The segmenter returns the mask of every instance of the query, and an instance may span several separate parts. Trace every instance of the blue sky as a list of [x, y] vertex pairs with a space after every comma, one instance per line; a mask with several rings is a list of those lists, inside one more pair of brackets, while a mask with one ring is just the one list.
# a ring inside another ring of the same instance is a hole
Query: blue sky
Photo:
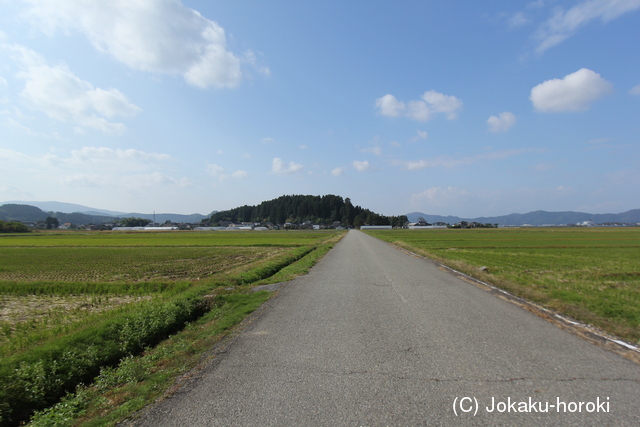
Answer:
[[616, 213], [640, 207], [640, 0], [510, 1], [301, 1], [53, 0], [0, 0], [0, 197], [0, 201], [60, 201], [119, 211], [203, 213], [269, 200], [284, 194], [335, 194], [351, 198], [354, 203], [388, 216], [413, 212], [470, 217], [523, 213], [535, 210]]

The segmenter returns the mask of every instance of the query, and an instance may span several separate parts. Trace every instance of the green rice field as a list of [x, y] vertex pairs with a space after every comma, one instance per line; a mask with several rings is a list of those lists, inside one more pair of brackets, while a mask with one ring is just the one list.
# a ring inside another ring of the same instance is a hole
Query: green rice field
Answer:
[[219, 247], [223, 246], [236, 247], [244, 246], [255, 247], [294, 247], [315, 243], [325, 235], [335, 233], [329, 230], [314, 231], [310, 230], [283, 230], [279, 231], [214, 231], [196, 232], [192, 231], [154, 232], [150, 231], [100, 232], [45, 232], [18, 234], [0, 234], [0, 247]]
[[41, 232], [0, 235], [0, 426], [17, 425], [30, 417], [35, 410], [43, 409], [55, 403], [79, 384], [91, 382], [99, 373], [149, 349], [212, 311], [231, 326], [241, 320], [237, 313], [248, 313], [269, 296], [247, 292], [256, 283], [288, 280], [308, 268], [342, 236], [339, 231], [299, 231], [229, 232]]
[[[640, 343], [640, 228], [632, 227], [610, 228], [572, 228], [469, 229], [423, 230], [373, 230], [367, 232], [376, 237], [426, 256], [518, 295], [570, 316], [636, 343]], [[479, 271], [479, 267], [487, 267], [486, 272]]]
[[[40, 328], [44, 307], [48, 307], [48, 325], [56, 324], [56, 318], [65, 318], [64, 323], [76, 318], [68, 313], [79, 312], [85, 316], [135, 302], [143, 295], [145, 300], [182, 292], [196, 284], [206, 286], [207, 281], [221, 280], [237, 269], [242, 270], [253, 264], [285, 256], [293, 251], [313, 246], [337, 234], [332, 232], [314, 231], [275, 231], [271, 232], [137, 232], [129, 233], [107, 232], [52, 232], [6, 235], [0, 236], [0, 354], [6, 354], [4, 346], [14, 338], [22, 343], [32, 341], [16, 336]], [[96, 302], [95, 294], [121, 297], [103, 298]], [[91, 301], [78, 304], [78, 300]], [[17, 348], [14, 342], [9, 348]]]

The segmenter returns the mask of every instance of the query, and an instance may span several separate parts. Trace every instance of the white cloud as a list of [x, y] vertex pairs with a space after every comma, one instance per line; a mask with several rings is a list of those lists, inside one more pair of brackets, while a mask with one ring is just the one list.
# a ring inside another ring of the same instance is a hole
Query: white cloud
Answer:
[[435, 166], [435, 163], [426, 161], [427, 160], [419, 160], [415, 161], [409, 161], [405, 163], [405, 169], [410, 170], [418, 170], [430, 167], [431, 166]]
[[446, 95], [432, 90], [424, 93], [420, 100], [413, 100], [406, 103], [399, 101], [391, 94], [384, 95], [383, 97], [376, 99], [375, 105], [379, 110], [380, 114], [391, 117], [404, 116], [411, 118], [418, 121], [426, 121], [431, 119], [434, 114], [443, 114], [450, 120], [457, 118], [458, 112], [462, 109], [463, 102], [454, 96]]
[[372, 147], [368, 147], [360, 150], [361, 152], [366, 153], [371, 153], [377, 156], [381, 156], [382, 154], [382, 148], [378, 146], [374, 146]]
[[60, 155], [49, 153], [39, 156], [30, 156], [14, 150], [0, 149], [0, 167], [4, 170], [11, 170], [15, 176], [27, 174], [35, 182], [40, 181], [40, 185], [47, 186], [53, 183], [75, 188], [82, 187], [97, 187], [116, 192], [120, 190], [127, 191], [162, 185], [176, 186], [181, 188], [194, 185], [188, 178], [175, 178], [166, 174], [166, 161], [174, 159], [169, 155], [157, 153], [149, 153], [134, 149], [118, 150], [102, 147], [85, 147], [79, 150], [72, 150], [69, 155]]
[[392, 94], [387, 94], [382, 97], [377, 99], [375, 105], [379, 108], [382, 115], [393, 117], [399, 116], [405, 109], [405, 104], [397, 100]]
[[207, 170], [209, 174], [216, 178], [220, 181], [222, 181], [228, 178], [228, 177], [225, 173], [223, 168], [215, 164], [211, 164], [207, 165]]
[[231, 173], [231, 177], [235, 179], [244, 179], [248, 177], [249, 175], [246, 171], [240, 170], [234, 171], [236, 172]]
[[136, 174], [128, 176], [126, 179], [121, 179], [119, 183], [120, 186], [126, 189], [130, 192], [137, 192], [141, 190], [171, 186], [175, 186], [183, 188], [193, 186], [193, 183], [187, 178], [176, 179], [157, 171], [145, 174]]
[[545, 173], [554, 168], [554, 166], [553, 164], [543, 163], [539, 163], [541, 164], [537, 164], [532, 167], [534, 171], [539, 172], [543, 172]]
[[[110, 200], [118, 205], [112, 208], [125, 211], [148, 212], [155, 211], [174, 212], [189, 213], [193, 208], [185, 207], [191, 199], [196, 198], [206, 190], [202, 179], [196, 182], [179, 172], [180, 161], [175, 160], [170, 163], [131, 158], [103, 160], [95, 162], [79, 162], [72, 155], [70, 150], [54, 149], [49, 153], [25, 154], [14, 150], [8, 153], [0, 150], [0, 169], [4, 172], [3, 181], [0, 185], [0, 200], [42, 200], [49, 197], [58, 199], [63, 198], [70, 201], [79, 201], [90, 206], [100, 207], [100, 203]], [[29, 153], [38, 147], [29, 147]], [[3, 155], [12, 158], [3, 160]], [[210, 208], [199, 208], [205, 211]]]
[[26, 155], [17, 151], [11, 149], [1, 148], [0, 146], [0, 160], [7, 160], [12, 161], [25, 160], [30, 158]]
[[257, 58], [254, 52], [248, 49], [243, 55], [242, 60], [247, 63], [251, 65], [259, 72], [267, 76], [271, 75], [270, 69], [266, 66], [258, 64]]
[[125, 160], [142, 161], [166, 161], [174, 159], [170, 155], [159, 153], [148, 153], [140, 150], [132, 149], [114, 149], [106, 147], [83, 147], [81, 150], [71, 150], [72, 158], [80, 162], [90, 162], [98, 160], [112, 160], [120, 162]]
[[113, 164], [144, 164], [168, 161], [173, 160], [172, 156], [162, 153], [152, 153], [134, 149], [114, 149], [106, 147], [84, 147], [79, 150], [71, 150], [71, 157], [67, 158], [66, 161], [75, 164], [94, 164], [101, 161], [110, 162]]
[[19, 187], [14, 185], [4, 185], [0, 184], [0, 197], [5, 200], [9, 200], [32, 199], [34, 198], [33, 194], [25, 190], [26, 189], [22, 186]]
[[640, 85], [637, 85], [630, 90], [630, 94], [635, 95], [640, 95]]
[[528, 3], [526, 7], [529, 9], [538, 9], [544, 7], [545, 3], [545, 0], [535, 0], [535, 1]]
[[116, 89], [106, 89], [97, 88], [73, 74], [65, 64], [49, 66], [41, 55], [29, 49], [19, 45], [5, 45], [1, 47], [8, 51], [22, 70], [16, 74], [18, 78], [25, 81], [25, 85], [20, 95], [30, 107], [41, 112], [58, 121], [71, 123], [86, 128], [93, 128], [111, 134], [121, 134], [127, 128], [124, 124], [106, 120], [119, 116], [132, 117], [142, 110], [129, 101], [126, 96]]
[[444, 207], [453, 205], [460, 199], [469, 197], [469, 193], [465, 190], [450, 186], [446, 188], [438, 187], [431, 187], [419, 193], [414, 194], [410, 197], [413, 204], [417, 204], [423, 201], [427, 201], [432, 206]]
[[504, 112], [496, 116], [490, 116], [487, 122], [490, 131], [496, 133], [505, 132], [511, 128], [515, 124], [516, 120], [515, 115], [509, 112]]
[[462, 107], [462, 101], [454, 96], [446, 95], [432, 90], [424, 93], [422, 99], [428, 103], [432, 113], [442, 113], [446, 115], [449, 120], [456, 119], [459, 111]]
[[415, 101], [410, 101], [407, 103], [406, 116], [418, 121], [427, 121], [431, 118], [432, 112], [426, 102], [420, 100]]
[[[147, 72], [180, 75], [190, 84], [201, 88], [214, 87], [235, 87], [242, 81], [241, 61], [255, 66], [255, 56], [250, 50], [245, 53], [243, 60], [228, 50], [225, 30], [215, 22], [206, 18], [196, 11], [184, 6], [179, 0], [116, 0], [104, 1], [82, 0], [26, 0], [31, 5], [26, 14], [37, 28], [50, 35], [59, 29], [65, 32], [78, 31], [85, 35], [98, 51], [104, 52], [131, 68]], [[259, 71], [268, 74], [268, 67], [258, 67]]]
[[222, 167], [216, 164], [207, 164], [207, 170], [209, 174], [220, 181], [220, 182], [228, 180], [232, 178], [235, 179], [243, 179], [248, 177], [248, 173], [246, 171], [238, 170], [232, 173], [230, 173]]
[[65, 176], [60, 179], [61, 184], [67, 187], [92, 187], [99, 188], [108, 183], [108, 177], [92, 174], [75, 174]]
[[30, 136], [41, 138], [50, 139], [54, 139], [60, 141], [66, 141], [58, 133], [54, 132], [50, 134], [35, 131], [25, 125], [10, 117], [4, 121], [4, 125], [12, 131], [26, 134]]
[[352, 164], [354, 168], [355, 169], [359, 172], [363, 172], [371, 168], [369, 161], [359, 161], [355, 160]]
[[125, 176], [135, 173], [149, 172], [160, 167], [164, 168], [167, 161], [176, 161], [170, 155], [159, 153], [151, 153], [133, 149], [113, 149], [105, 147], [84, 147], [79, 150], [71, 150], [70, 155], [65, 157], [49, 153], [40, 158], [34, 157], [28, 157], [27, 163], [37, 167], [46, 168], [54, 168], [50, 171], [55, 174], [63, 171], [71, 176], [104, 176], [111, 180], [115, 176]]
[[406, 170], [417, 170], [441, 167], [447, 169], [451, 169], [463, 165], [469, 165], [476, 162], [477, 158], [467, 156], [469, 157], [456, 158], [444, 156], [440, 156], [430, 159], [413, 160], [404, 162], [396, 162]]
[[182, 188], [192, 187], [194, 185], [192, 181], [187, 178], [183, 178], [177, 179], [157, 171], [149, 173], [137, 174], [133, 174], [125, 176], [118, 176], [101, 174], [79, 174], [64, 176], [59, 180], [60, 184], [67, 187], [76, 188], [88, 187], [93, 188], [107, 188], [116, 189], [130, 193], [135, 193], [144, 190], [172, 186]]
[[611, 138], [597, 138], [593, 139], [586, 141], [587, 144], [601, 144], [613, 141], [613, 139]]
[[543, 112], [568, 112], [583, 111], [587, 110], [592, 102], [613, 92], [613, 88], [612, 84], [605, 80], [600, 75], [589, 69], [583, 68], [575, 72], [568, 75], [561, 79], [556, 79], [548, 80], [534, 87], [531, 91], [530, 99], [536, 110]]
[[416, 135], [410, 139], [411, 142], [415, 142], [421, 140], [426, 140], [428, 137], [428, 133], [425, 131], [416, 130]]
[[452, 169], [461, 166], [465, 166], [475, 164], [486, 161], [497, 161], [502, 160], [531, 151], [530, 149], [522, 148], [524, 149], [516, 149], [496, 151], [488, 153], [462, 157], [458, 158], [445, 156], [439, 156], [434, 158], [406, 161], [395, 161], [393, 165], [398, 166], [406, 170], [417, 170], [440, 167], [447, 169]]
[[303, 165], [290, 161], [287, 165], [283, 160], [279, 158], [274, 158], [272, 162], [272, 172], [278, 174], [290, 174], [298, 172], [303, 169]]
[[342, 167], [335, 167], [331, 172], [332, 175], [335, 176], [340, 176], [345, 172], [346, 168]]
[[527, 24], [529, 21], [522, 11], [514, 14], [507, 21], [510, 28], [513, 28], [520, 27]]
[[599, 19], [605, 24], [627, 13], [640, 8], [640, 0], [585, 0], [567, 10], [560, 8], [556, 8], [553, 16], [540, 26], [534, 35], [537, 44], [536, 53], [542, 53], [548, 49], [559, 44], [571, 36], [580, 28], [594, 20]]

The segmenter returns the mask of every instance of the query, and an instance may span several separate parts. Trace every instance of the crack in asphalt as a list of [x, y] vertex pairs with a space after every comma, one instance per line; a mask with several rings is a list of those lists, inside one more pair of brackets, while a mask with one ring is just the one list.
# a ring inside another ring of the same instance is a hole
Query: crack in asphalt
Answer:
[[447, 382], [454, 383], [458, 382], [479, 383], [505, 383], [523, 381], [529, 381], [566, 382], [624, 382], [634, 384], [640, 384], [640, 380], [631, 378], [583, 377], [556, 378], [540, 377], [519, 377], [499, 379], [481, 378], [449, 378], [425, 377], [410, 375], [401, 375], [385, 372], [366, 370], [356, 370], [340, 371], [321, 369], [311, 369], [307, 367], [301, 369], [297, 369], [289, 365], [271, 364], [265, 364], [260, 367], [274, 367], [283, 368], [288, 371], [312, 372], [318, 374], [340, 376], [352, 376], [365, 375], [381, 377], [388, 377], [403, 380], [413, 380], [429, 382]]

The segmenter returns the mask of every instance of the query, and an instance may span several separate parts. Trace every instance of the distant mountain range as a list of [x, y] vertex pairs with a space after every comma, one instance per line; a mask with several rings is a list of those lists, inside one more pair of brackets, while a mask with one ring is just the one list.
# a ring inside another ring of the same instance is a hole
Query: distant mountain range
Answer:
[[503, 225], [532, 225], [536, 226], [547, 225], [554, 225], [575, 224], [587, 221], [592, 221], [597, 224], [612, 223], [640, 223], [640, 208], [617, 214], [595, 214], [579, 212], [549, 212], [541, 210], [523, 214], [516, 213], [502, 216], [490, 217], [468, 218], [462, 218], [454, 216], [446, 216], [430, 215], [419, 212], [413, 212], [406, 215], [410, 222], [416, 222], [419, 217], [423, 218], [429, 223], [442, 222], [452, 224], [458, 223], [461, 221], [496, 224]]
[[[74, 224], [105, 223], [112, 222], [117, 218], [129, 218], [133, 217], [154, 220], [154, 214], [132, 213], [120, 212], [93, 208], [81, 205], [51, 201], [47, 202], [23, 201], [11, 201], [7, 202], [0, 202], [0, 220], [35, 221], [45, 220], [49, 216], [54, 216], [61, 222], [69, 222]], [[165, 213], [155, 214], [155, 222], [160, 223], [167, 221], [178, 223], [199, 223], [202, 219], [207, 218], [217, 211], [213, 211], [210, 215], [193, 214], [189, 215]]]
[[[10, 201], [0, 203], [0, 220], [9, 221], [37, 221], [44, 220], [49, 216], [55, 216], [61, 223], [68, 222], [78, 225], [93, 223], [97, 224], [112, 222], [117, 218], [128, 218], [132, 217], [153, 220], [154, 214], [134, 213], [128, 213], [94, 208], [76, 204], [56, 202]], [[613, 214], [595, 214], [580, 212], [558, 212], [536, 211], [523, 214], [514, 213], [509, 215], [490, 217], [464, 218], [453, 216], [430, 215], [422, 212], [414, 212], [406, 214], [410, 222], [416, 222], [420, 216], [430, 223], [441, 222], [451, 224], [455, 224], [463, 221], [517, 226], [522, 225], [554, 225], [575, 224], [587, 221], [592, 221], [597, 224], [612, 223], [640, 223], [640, 209], [635, 209], [623, 213]], [[207, 215], [197, 214], [185, 215], [181, 214], [161, 213], [155, 214], [155, 222], [160, 223], [167, 221], [178, 223], [198, 223], [203, 219], [210, 217], [218, 211], [214, 211]]]
[[127, 217], [128, 213], [93, 208], [77, 204], [52, 201], [43, 202], [29, 201], [9, 201], [0, 203], [0, 205], [9, 204], [18, 204], [34, 206], [46, 212], [77, 213], [81, 213], [93, 215], [102, 215], [118, 217]]

